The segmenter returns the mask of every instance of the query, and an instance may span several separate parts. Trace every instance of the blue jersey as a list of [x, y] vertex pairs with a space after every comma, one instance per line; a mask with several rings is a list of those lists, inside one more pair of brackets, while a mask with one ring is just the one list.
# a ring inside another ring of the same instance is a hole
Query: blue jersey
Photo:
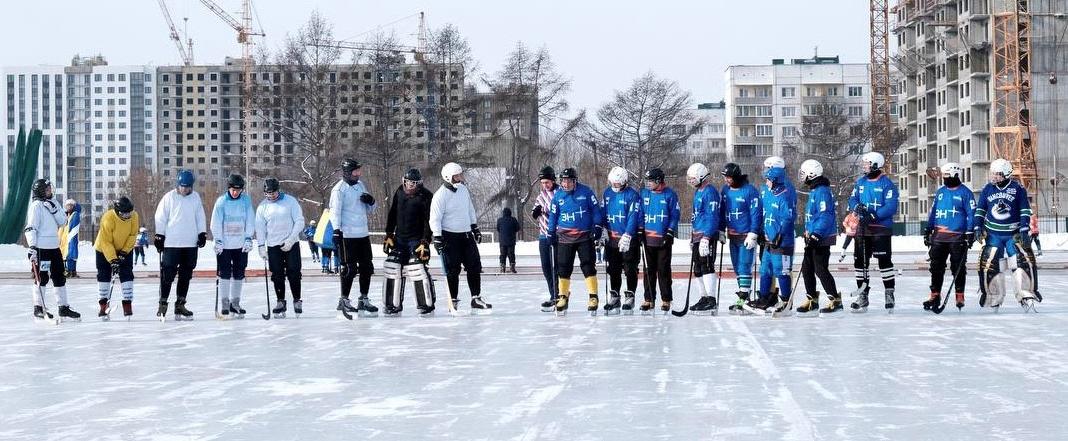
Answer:
[[623, 234], [635, 235], [640, 221], [640, 198], [638, 192], [629, 186], [625, 186], [618, 192], [610, 188], [606, 188], [603, 193], [602, 202], [604, 214], [603, 218], [610, 244], [615, 245]]
[[747, 183], [738, 188], [732, 188], [728, 185], [724, 186], [721, 193], [722, 197], [721, 211], [722, 221], [720, 225], [720, 230], [724, 230], [731, 235], [744, 235], [750, 232], [757, 233], [761, 232], [762, 216], [760, 202], [760, 197], [756, 189], [751, 185]]
[[869, 213], [875, 214], [875, 220], [868, 225], [864, 235], [868, 236], [883, 235], [890, 235], [893, 227], [893, 217], [898, 209], [898, 191], [896, 186], [885, 174], [881, 174], [875, 181], [861, 175], [856, 182], [848, 201], [848, 210], [853, 211], [858, 204], [865, 204]]
[[805, 211], [805, 231], [810, 234], [818, 235], [821, 239], [829, 241], [819, 245], [833, 245], [837, 234], [836, 217], [836, 204], [827, 179], [822, 177], [815, 178], [819, 180], [812, 189], [806, 202]]
[[692, 225], [691, 242], [696, 243], [705, 237], [714, 240], [719, 230], [721, 202], [720, 194], [713, 185], [707, 185], [702, 188], [696, 190], [693, 203], [693, 214], [691, 220]]
[[936, 242], [959, 242], [961, 235], [974, 229], [976, 203], [971, 190], [963, 184], [954, 188], [942, 187], [936, 192], [933, 205], [928, 216], [928, 228], [932, 230], [932, 240]]
[[641, 190], [641, 202], [642, 228], [644, 229], [645, 243], [651, 246], [661, 246], [664, 242], [664, 237], [668, 229], [677, 232], [681, 208], [680, 208], [678, 195], [671, 188], [666, 187], [660, 192], [645, 189]]
[[987, 184], [980, 195], [974, 215], [973, 225], [984, 228], [992, 234], [1001, 234], [1006, 235], [1013, 234], [1021, 228], [1029, 227], [1032, 214], [1027, 195], [1026, 189], [1014, 180], [1010, 180], [1007, 184], [1000, 187], [992, 183]]
[[551, 201], [548, 220], [547, 232], [550, 236], [556, 235], [560, 243], [576, 243], [591, 239], [593, 228], [603, 223], [601, 208], [593, 191], [589, 187], [577, 182], [575, 188], [571, 191], [566, 191], [561, 187], [555, 193]]
[[781, 236], [781, 249], [792, 249], [794, 242], [794, 232], [796, 200], [791, 194], [789, 186], [784, 185], [774, 190], [769, 189], [762, 194], [761, 201], [763, 216], [763, 232], [769, 243], [774, 241], [777, 236]]

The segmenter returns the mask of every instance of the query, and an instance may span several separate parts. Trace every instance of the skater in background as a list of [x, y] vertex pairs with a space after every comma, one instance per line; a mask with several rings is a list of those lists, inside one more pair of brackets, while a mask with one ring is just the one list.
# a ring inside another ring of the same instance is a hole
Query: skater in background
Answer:
[[32, 200], [29, 205], [26, 225], [24, 229], [24, 236], [29, 248], [27, 256], [31, 263], [31, 267], [35, 277], [35, 283], [31, 289], [34, 308], [33, 315], [36, 319], [53, 319], [52, 314], [45, 311], [44, 304], [44, 288], [51, 279], [53, 293], [58, 309], [58, 314], [61, 320], [80, 321], [80, 314], [70, 308], [68, 300], [64, 264], [60, 247], [59, 232], [67, 220], [54, 195], [51, 182], [46, 179], [36, 179], [32, 185]]
[[[602, 192], [602, 204], [604, 212], [603, 223], [606, 230], [605, 257], [609, 282], [608, 298], [604, 306], [605, 314], [617, 314], [625, 311], [629, 314], [633, 310], [635, 293], [638, 281], [638, 266], [640, 261], [639, 242], [635, 240], [641, 220], [640, 197], [637, 190], [628, 185], [629, 173], [625, 168], [616, 166], [610, 170], [608, 176], [609, 187]], [[626, 289], [621, 304], [620, 297], [624, 277], [626, 282]]]
[[309, 224], [304, 230], [301, 237], [308, 242], [312, 262], [320, 262], [320, 256], [318, 247], [314, 239], [316, 228], [316, 220], [312, 219]]
[[422, 175], [418, 169], [411, 168], [405, 174], [400, 185], [392, 196], [385, 230], [386, 236], [383, 245], [383, 251], [387, 256], [383, 269], [385, 274], [384, 293], [384, 307], [386, 316], [402, 313], [405, 282], [410, 281], [416, 294], [417, 307], [420, 315], [425, 316], [433, 312], [435, 300], [432, 283], [427, 266], [430, 259], [430, 244], [432, 240], [432, 234], [429, 223], [431, 202], [434, 195], [422, 185]]
[[[362, 316], [377, 316], [378, 308], [371, 303], [368, 297], [371, 277], [374, 272], [368, 226], [368, 218], [376, 209], [375, 198], [367, 192], [367, 188], [361, 180], [362, 174], [362, 163], [350, 158], [343, 160], [341, 168], [342, 178], [332, 189], [330, 199], [331, 222], [333, 229], [332, 240], [341, 262], [341, 295], [338, 302], [337, 310], [347, 313], [355, 312]], [[359, 277], [359, 296], [356, 307], [352, 307], [349, 296], [358, 273]]]
[[700, 295], [699, 300], [690, 308], [697, 314], [714, 312], [718, 309], [718, 301], [716, 297], [717, 276], [715, 272], [715, 263], [716, 255], [713, 244], [720, 242], [721, 200], [721, 195], [716, 189], [707, 167], [700, 163], [694, 163], [687, 169], [687, 183], [695, 189], [693, 202], [692, 227], [690, 242], [692, 265], [692, 277], [696, 279], [697, 291]]
[[959, 164], [951, 162], [940, 167], [943, 184], [937, 191], [929, 214], [927, 227], [923, 233], [924, 245], [928, 248], [931, 278], [929, 298], [921, 304], [926, 311], [941, 306], [941, 293], [946, 267], [946, 258], [950, 260], [950, 274], [954, 279], [953, 285], [957, 308], [963, 308], [966, 277], [966, 271], [960, 270], [966, 263], [968, 250], [974, 242], [974, 227], [976, 204], [971, 189], [962, 183], [961, 178], [963, 170]]
[[999, 308], [1005, 295], [1001, 262], [1015, 280], [1016, 300], [1027, 310], [1033, 309], [1035, 302], [1041, 300], [1035, 295], [1034, 284], [1036, 266], [1026, 250], [1030, 248], [1030, 229], [1032, 213], [1026, 189], [1012, 177], [1014, 171], [1009, 160], [998, 158], [990, 163], [991, 180], [983, 189], [977, 202], [974, 225], [976, 237], [984, 242], [979, 261], [980, 306]]
[[252, 205], [252, 198], [245, 192], [246, 180], [241, 175], [231, 174], [227, 181], [227, 191], [216, 199], [213, 209], [210, 224], [217, 264], [218, 289], [220, 302], [219, 309], [222, 318], [243, 318], [246, 312], [240, 304], [248, 259], [248, 254], [252, 248], [252, 238], [255, 233], [255, 212]]
[[855, 278], [858, 287], [852, 296], [856, 298], [851, 305], [851, 312], [866, 312], [869, 304], [868, 297], [870, 291], [869, 266], [872, 257], [877, 258], [885, 293], [885, 308], [891, 311], [894, 307], [895, 273], [892, 257], [891, 237], [894, 217], [898, 209], [898, 189], [891, 179], [881, 171], [886, 159], [879, 153], [870, 151], [861, 157], [861, 165], [864, 174], [857, 179], [848, 202], [848, 209], [856, 215], [859, 223], [854, 255]]
[[197, 263], [198, 249], [204, 247], [207, 241], [206, 222], [204, 208], [199, 194], [193, 188], [196, 180], [192, 170], [182, 170], [178, 173], [176, 188], [168, 192], [160, 199], [155, 212], [155, 229], [154, 246], [161, 255], [161, 283], [159, 304], [156, 315], [162, 320], [166, 314], [172, 284], [177, 277], [177, 296], [174, 306], [175, 320], [193, 320], [193, 313], [186, 308], [187, 296], [192, 275]]
[[74, 199], [68, 198], [64, 203], [64, 207], [66, 215], [66, 222], [60, 233], [61, 249], [63, 253], [66, 269], [66, 278], [79, 278], [77, 271], [77, 262], [79, 255], [79, 251], [78, 246], [79, 242], [80, 220], [82, 209], [80, 205]]
[[[835, 280], [829, 269], [830, 247], [835, 244], [837, 236], [836, 219], [836, 203], [830, 188], [830, 182], [823, 174], [823, 165], [817, 161], [809, 159], [803, 162], [799, 169], [799, 180], [809, 188], [810, 192], [806, 202], [804, 213], [805, 224], [804, 233], [804, 256], [800, 270], [806, 292], [806, 301], [796, 309], [799, 315], [810, 315], [817, 312], [828, 314], [843, 310], [841, 294], [837, 289]], [[825, 308], [819, 309], [819, 295], [816, 284], [817, 276], [827, 294], [828, 302]]]
[[555, 194], [550, 206], [547, 233], [556, 250], [556, 273], [558, 280], [558, 295], [556, 310], [558, 314], [565, 313], [569, 306], [570, 288], [570, 277], [574, 269], [574, 262], [577, 255], [588, 295], [587, 310], [592, 314], [596, 313], [598, 306], [598, 288], [594, 248], [594, 243], [600, 240], [603, 233], [602, 220], [602, 209], [594, 192], [587, 186], [578, 182], [577, 170], [568, 166], [559, 174], [560, 188]]
[[255, 228], [259, 254], [268, 264], [276, 297], [276, 306], [271, 310], [275, 318], [284, 318], [287, 311], [287, 303], [285, 297], [285, 285], [288, 280], [294, 304], [294, 311], [298, 316], [303, 313], [301, 291], [301, 263], [299, 237], [304, 228], [304, 219], [302, 210], [296, 198], [281, 191], [279, 180], [270, 176], [263, 183], [264, 198], [257, 208], [255, 216]]
[[124, 317], [130, 317], [132, 313], [133, 285], [133, 258], [131, 254], [135, 246], [138, 233], [137, 229], [140, 224], [140, 218], [129, 198], [124, 196], [113, 202], [111, 209], [107, 211], [101, 216], [99, 230], [94, 242], [99, 301], [98, 317], [105, 321], [109, 318], [113, 279], [116, 274], [120, 283], [122, 298], [121, 304]]
[[752, 288], [754, 259], [763, 222], [763, 216], [760, 204], [760, 194], [756, 188], [749, 183], [748, 175], [742, 173], [740, 166], [734, 163], [727, 163], [721, 173], [725, 183], [720, 193], [722, 198], [720, 227], [722, 236], [728, 240], [731, 264], [736, 275], [738, 288], [736, 294], [737, 298], [728, 309], [731, 314], [742, 314], [745, 302], [749, 301]]
[[639, 309], [644, 313], [652, 311], [657, 289], [659, 285], [661, 298], [661, 311], [666, 312], [671, 310], [672, 295], [671, 264], [672, 246], [677, 234], [680, 212], [679, 199], [675, 191], [666, 185], [664, 172], [657, 167], [647, 171], [644, 178], [645, 186], [640, 193], [642, 218], [641, 229], [642, 243], [645, 250], [646, 270], [644, 284], [644, 300]]
[[515, 250], [519, 226], [519, 222], [512, 214], [511, 208], [505, 207], [502, 211], [502, 216], [497, 220], [496, 229], [498, 236], [500, 251], [499, 264], [500, 262], [500, 270], [502, 274], [506, 272], [506, 259], [510, 264], [509, 268], [512, 273], [516, 273]]
[[145, 248], [149, 245], [149, 241], [147, 229], [144, 227], [140, 227], [135, 243], [133, 263], [136, 264], [139, 257], [142, 265], [147, 266], [146, 259]]
[[541, 303], [541, 311], [550, 312], [554, 311], [557, 298], [557, 289], [558, 285], [554, 271], [555, 262], [553, 245], [549, 239], [547, 232], [548, 211], [552, 200], [558, 188], [554, 168], [545, 165], [539, 172], [539, 192], [530, 214], [532, 218], [538, 225], [539, 234], [538, 239], [541, 268], [548, 287], [549, 300]]
[[481, 233], [477, 224], [477, 216], [469, 191], [465, 184], [462, 166], [455, 163], [447, 163], [441, 170], [441, 176], [444, 182], [433, 195], [431, 204], [430, 227], [432, 231], [434, 247], [444, 260], [444, 268], [452, 304], [451, 311], [456, 311], [459, 303], [459, 278], [461, 267], [466, 270], [468, 286], [471, 293], [471, 310], [476, 313], [488, 313], [492, 306], [484, 301], [481, 295], [481, 262], [477, 245], [481, 242]]

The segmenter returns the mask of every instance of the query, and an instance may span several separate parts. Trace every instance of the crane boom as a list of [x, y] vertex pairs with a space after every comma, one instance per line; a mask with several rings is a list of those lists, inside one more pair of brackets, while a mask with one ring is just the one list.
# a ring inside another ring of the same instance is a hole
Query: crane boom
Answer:
[[193, 56], [191, 51], [192, 41], [190, 38], [190, 49], [188, 52], [184, 46], [183, 46], [181, 38], [173, 21], [167, 6], [165, 0], [157, 0], [166, 21], [170, 31], [170, 38], [175, 44], [178, 50], [184, 65], [188, 66], [193, 64]]

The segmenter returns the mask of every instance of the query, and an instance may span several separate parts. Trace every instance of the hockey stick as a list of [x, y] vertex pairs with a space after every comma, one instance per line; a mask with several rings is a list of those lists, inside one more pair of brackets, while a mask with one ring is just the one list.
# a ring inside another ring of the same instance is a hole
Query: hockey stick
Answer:
[[217, 273], [215, 284], [215, 303], [214, 307], [215, 313], [215, 317], [218, 321], [222, 319], [220, 312], [219, 303], [219, 277]]
[[691, 288], [693, 275], [696, 259], [691, 258], [691, 263], [689, 272], [688, 276], [686, 296], [685, 295], [684, 307], [682, 311], [678, 312], [671, 310], [672, 315], [676, 317], [683, 317], [688, 313]]
[[[643, 270], [643, 280], [644, 286], [643, 299], [647, 296], [650, 290], [650, 287], [654, 282], [650, 280], [649, 271], [649, 265], [644, 233], [640, 244]], [[653, 298], [650, 302], [655, 302], [655, 292]]]
[[271, 318], [270, 301], [270, 289], [268, 279], [268, 264], [266, 259], [264, 262], [264, 277], [265, 285], [266, 307], [266, 312], [260, 316], [265, 320], [269, 320]]
[[115, 280], [118, 276], [117, 272], [113, 272], [110, 283], [109, 288], [108, 294], [106, 298], [106, 303], [105, 316], [108, 318], [104, 320], [110, 320], [110, 315], [112, 308], [110, 303], [112, 298], [113, 290], [115, 284]]
[[[31, 260], [31, 270], [34, 276], [37, 293], [41, 303], [42, 309], [44, 315], [43, 320], [54, 325], [59, 325], [61, 321], [58, 314], [53, 316], [48, 310], [45, 303], [43, 287], [41, 286], [39, 270], [39, 260], [35, 262]], [[38, 254], [38, 259], [40, 259], [40, 254]], [[52, 319], [48, 319], [51, 315]]]
[[[346, 273], [350, 270], [346, 261], [346, 256], [343, 249], [344, 245], [344, 239], [343, 236], [339, 243], [335, 243], [335, 256], [341, 264], [342, 270], [337, 272], [341, 286], [338, 288], [343, 290], [343, 280]], [[351, 321], [353, 318], [352, 314], [345, 310], [344, 305], [338, 305], [342, 307], [339, 310], [344, 318]], [[342, 298], [345, 298], [342, 291]]]
[[[716, 300], [716, 307], [713, 315], [718, 315], [720, 300], [721, 285], [723, 272], [723, 250], [725, 246], [722, 242], [719, 245], [719, 267], [717, 279]], [[726, 232], [722, 233], [726, 235]]]
[[[159, 288], [159, 297], [156, 303], [161, 303], [166, 304], [165, 300], [164, 302], [162, 283], [163, 275], [163, 267], [162, 263], [163, 257], [163, 252], [160, 250], [158, 250], [159, 260], [160, 281]], [[162, 313], [157, 312], [157, 317], [160, 322], [165, 322], [166, 312], [166, 305]]]
[[[937, 314], [941, 314], [944, 310], [948, 303], [948, 295], [954, 289], [956, 278], [959, 277], [960, 271], [966, 267], [967, 255], [967, 249], [965, 249], [962, 259], [954, 273], [954, 275], [947, 289], [943, 300], [939, 306], [932, 306], [931, 311]], [[979, 283], [983, 283], [981, 279]]]
[[446, 280], [446, 290], [449, 298], [447, 304], [448, 309], [451, 315], [455, 315], [456, 311], [455, 305], [453, 303], [453, 298], [454, 294], [448, 280], [448, 272], [445, 257], [443, 252], [438, 252], [439, 258], [442, 267], [442, 271], [445, 276]]

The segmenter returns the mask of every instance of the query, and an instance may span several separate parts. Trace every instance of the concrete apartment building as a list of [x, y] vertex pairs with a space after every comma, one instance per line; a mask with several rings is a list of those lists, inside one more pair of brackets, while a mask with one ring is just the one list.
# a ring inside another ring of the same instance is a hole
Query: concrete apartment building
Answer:
[[[924, 220], [940, 182], [927, 177], [926, 171], [948, 162], [959, 162], [965, 169], [964, 182], [978, 193], [989, 180], [989, 162], [995, 160], [991, 132], [994, 92], [994, 66], [992, 14], [1006, 10], [1008, 2], [998, 0], [898, 1], [892, 13], [893, 62], [897, 70], [899, 127], [907, 136], [899, 158], [905, 166], [898, 174], [902, 198], [900, 211], [906, 220]], [[1032, 206], [1039, 215], [1057, 213], [1058, 190], [1064, 177], [1057, 168], [1068, 159], [1068, 152], [1058, 147], [1065, 137], [1068, 124], [1059, 124], [1068, 114], [1057, 105], [1058, 96], [1068, 97], [1065, 83], [1050, 84], [1050, 73], [1065, 72], [1067, 47], [1064, 41], [1068, 3], [1064, 0], [1035, 0], [1028, 2], [1032, 18], [1032, 79], [1033, 123], [1037, 128], [1039, 191]], [[1050, 177], [1058, 177], [1057, 185], [1051, 185]]]
[[43, 131], [36, 176], [48, 179], [53, 183], [55, 193], [61, 197], [66, 197], [68, 184], [66, 163], [67, 119], [67, 81], [63, 66], [0, 67], [0, 78], [3, 82], [0, 106], [0, 146], [4, 150], [0, 157], [0, 168], [2, 175], [0, 190], [0, 203], [2, 203], [9, 185], [9, 169], [12, 163], [19, 128], [24, 126], [27, 132], [34, 127]]
[[701, 127], [697, 128], [695, 133], [688, 139], [685, 152], [691, 162], [702, 162], [714, 173], [718, 175], [719, 169], [726, 161], [727, 156], [726, 149], [726, 104], [724, 100], [716, 103], [705, 103], [699, 104], [697, 109], [693, 112], [694, 120], [701, 122]]
[[728, 67], [725, 74], [726, 86], [725, 110], [726, 150], [727, 159], [740, 164], [745, 172], [751, 175], [761, 168], [764, 158], [773, 155], [783, 155], [784, 146], [801, 144], [799, 138], [804, 116], [815, 116], [826, 105], [834, 106], [842, 113], [859, 122], [869, 119], [871, 104], [870, 76], [867, 63], [840, 63], [838, 57], [818, 57], [788, 60], [774, 59], [770, 65], [736, 65]]

